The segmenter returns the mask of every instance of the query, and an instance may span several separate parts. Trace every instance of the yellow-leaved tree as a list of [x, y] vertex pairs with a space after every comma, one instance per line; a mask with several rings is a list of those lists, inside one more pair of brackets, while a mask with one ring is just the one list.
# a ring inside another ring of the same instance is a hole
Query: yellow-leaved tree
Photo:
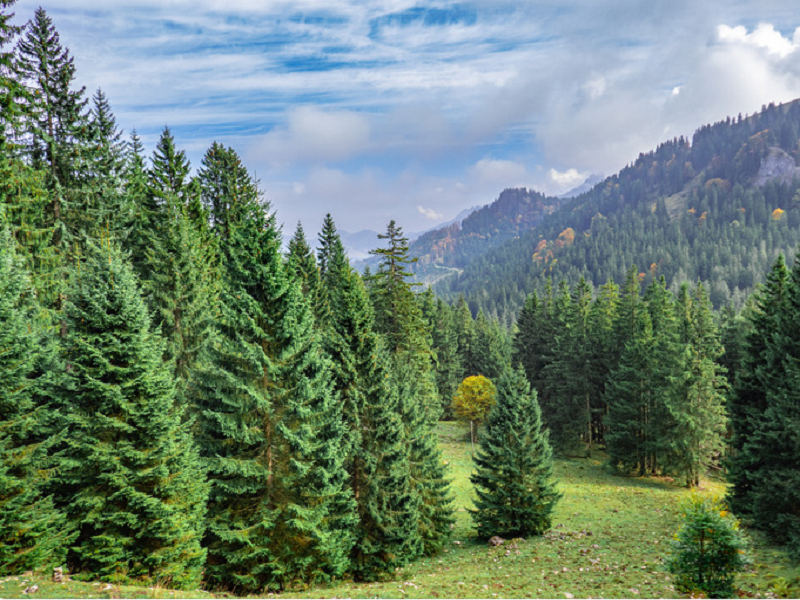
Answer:
[[481, 375], [464, 378], [459, 386], [453, 399], [452, 405], [454, 413], [459, 420], [470, 422], [471, 441], [474, 446], [476, 427], [484, 421], [496, 401], [496, 389], [491, 380]]

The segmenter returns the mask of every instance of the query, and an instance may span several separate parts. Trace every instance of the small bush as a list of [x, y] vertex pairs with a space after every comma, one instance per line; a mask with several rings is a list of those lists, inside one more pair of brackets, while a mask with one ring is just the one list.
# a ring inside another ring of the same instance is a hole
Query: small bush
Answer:
[[745, 552], [746, 541], [739, 527], [739, 523], [718, 499], [704, 499], [697, 496], [693, 496], [682, 505], [684, 520], [683, 524], [675, 537], [672, 553], [667, 562], [669, 571], [676, 577], [676, 587], [681, 591], [687, 593], [702, 593], [711, 598], [729, 598], [735, 596], [733, 584], [736, 573], [742, 570], [749, 563]]

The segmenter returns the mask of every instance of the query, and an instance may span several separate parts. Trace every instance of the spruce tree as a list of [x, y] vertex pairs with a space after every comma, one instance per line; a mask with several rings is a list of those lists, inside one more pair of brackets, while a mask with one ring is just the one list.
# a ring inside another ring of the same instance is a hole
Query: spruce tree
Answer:
[[727, 386], [722, 369], [717, 361], [723, 351], [712, 316], [710, 303], [703, 284], [699, 283], [690, 297], [685, 283], [681, 288], [677, 305], [682, 339], [680, 340], [683, 350], [680, 367], [682, 372], [675, 394], [668, 405], [675, 427], [672, 433], [673, 447], [672, 469], [685, 480], [688, 487], [698, 486], [700, 477], [722, 453], [726, 421], [724, 392]]
[[303, 294], [311, 300], [315, 307], [320, 284], [320, 275], [316, 260], [306, 239], [302, 224], [298, 221], [295, 233], [288, 245], [288, 255], [287, 260], [289, 271], [300, 283]]
[[163, 340], [150, 329], [150, 321], [134, 275], [116, 244], [104, 241], [102, 247], [90, 246], [90, 252], [71, 282], [66, 309], [67, 334], [62, 343], [67, 366], [60, 382], [60, 408], [66, 415], [65, 447], [58, 454], [57, 497], [80, 533], [71, 550], [71, 561], [76, 569], [108, 581], [135, 579], [164, 582], [177, 587], [196, 587], [205, 561], [205, 552], [201, 547], [208, 490], [191, 434], [174, 399], [175, 391], [170, 365], [162, 362]]
[[445, 478], [445, 470], [434, 432], [441, 411], [436, 392], [435, 381], [431, 366], [430, 336], [410, 284], [406, 279], [411, 276], [406, 267], [413, 261], [408, 257], [408, 240], [392, 220], [385, 233], [378, 237], [388, 241], [388, 247], [372, 251], [382, 259], [377, 273], [372, 276], [370, 293], [375, 311], [376, 330], [384, 336], [391, 359], [392, 381], [401, 401], [400, 410], [404, 426], [406, 450], [410, 462], [412, 484], [420, 502], [418, 535], [423, 539], [425, 554], [433, 554], [442, 548], [450, 533], [450, 525], [453, 521], [449, 483]]
[[644, 310], [638, 310], [635, 316], [636, 322], [631, 338], [625, 346], [618, 365], [611, 373], [606, 386], [605, 399], [608, 409], [605, 422], [607, 427], [605, 438], [611, 467], [623, 473], [629, 473], [633, 471], [642, 476], [649, 471], [651, 455], [645, 442], [643, 417], [645, 407], [653, 404], [655, 376], [654, 370], [656, 355], [652, 324], [649, 314]]
[[[61, 227], [68, 223], [72, 227], [81, 228], [81, 215], [72, 214], [71, 206], [79, 173], [77, 167], [83, 151], [81, 146], [87, 140], [89, 131], [85, 108], [88, 100], [83, 97], [84, 89], [72, 90], [75, 77], [74, 61], [67, 49], [61, 45], [60, 37], [52, 21], [43, 8], [39, 7], [26, 27], [25, 33], [18, 43], [19, 68], [28, 85], [34, 92], [34, 100], [31, 107], [32, 115], [27, 129], [28, 153], [34, 167], [45, 169], [48, 174], [48, 188], [53, 194], [50, 210], [52, 222]], [[59, 230], [53, 241], [59, 248], [66, 232]]]
[[552, 453], [546, 431], [543, 427], [535, 391], [531, 391], [523, 370], [520, 366], [517, 370], [504, 373], [497, 385], [497, 403], [490, 413], [480, 437], [480, 449], [474, 459], [477, 471], [470, 478], [475, 487], [477, 497], [473, 517], [480, 538], [495, 536], [516, 537], [542, 534], [550, 528], [552, 512], [561, 495], [557, 490], [553, 477]]
[[753, 519], [756, 526], [769, 533], [773, 540], [786, 544], [793, 557], [800, 557], [800, 512], [798, 508], [800, 473], [795, 462], [800, 448], [800, 441], [797, 434], [800, 429], [800, 393], [797, 386], [800, 382], [800, 348], [797, 343], [800, 332], [800, 265], [795, 257], [795, 264], [790, 274], [783, 311], [773, 323], [777, 326], [766, 340], [767, 362], [777, 368], [763, 379], [770, 384], [765, 389], [766, 408], [758, 423], [759, 429], [746, 441], [744, 451], [757, 460], [750, 468], [748, 475], [752, 485], [749, 495]]
[[358, 525], [351, 557], [350, 572], [359, 579], [371, 580], [388, 574], [422, 554], [423, 545], [417, 529], [419, 518], [419, 497], [413, 493], [397, 390], [391, 388], [386, 365], [390, 362], [373, 329], [373, 317], [366, 290], [359, 276], [350, 268], [337, 234], [333, 233], [326, 241], [326, 276], [322, 283], [330, 303], [329, 325], [329, 349], [333, 364], [333, 385], [342, 409], [345, 434], [342, 448], [346, 455], [346, 466], [357, 507]]
[[48, 435], [48, 416], [46, 407], [37, 404], [37, 389], [48, 375], [37, 371], [37, 363], [41, 362], [42, 347], [50, 344], [35, 320], [36, 309], [24, 265], [14, 248], [15, 243], [8, 230], [2, 229], [0, 233], [0, 574], [7, 576], [30, 570], [45, 569], [63, 564], [67, 548], [74, 537], [62, 513], [55, 508], [51, 497], [45, 495], [44, 486], [52, 465], [48, 455], [51, 448], [59, 440], [57, 435]]
[[755, 504], [753, 496], [758, 490], [758, 473], [761, 468], [766, 441], [764, 437], [765, 419], [768, 407], [767, 392], [770, 388], [778, 388], [786, 384], [781, 379], [780, 357], [777, 352], [773, 341], [782, 324], [782, 319], [788, 310], [789, 284], [789, 274], [783, 255], [779, 255], [766, 279], [764, 286], [756, 294], [755, 310], [750, 315], [750, 330], [745, 340], [739, 371], [735, 375], [732, 392], [728, 405], [733, 436], [731, 442], [732, 453], [728, 461], [728, 478], [731, 484], [728, 493], [728, 499], [732, 509], [740, 515], [751, 515]]
[[329, 363], [315, 334], [312, 314], [298, 284], [289, 278], [280, 250], [281, 242], [275, 218], [261, 199], [256, 186], [233, 151], [212, 146], [200, 175], [205, 204], [209, 207], [215, 233], [219, 239], [223, 278], [219, 315], [204, 371], [200, 374], [194, 402], [199, 419], [198, 439], [212, 483], [206, 544], [209, 551], [208, 580], [246, 592], [285, 588], [299, 581], [308, 583], [338, 576], [346, 570], [353, 541], [354, 508], [341, 449], [343, 433], [342, 411], [332, 395]]

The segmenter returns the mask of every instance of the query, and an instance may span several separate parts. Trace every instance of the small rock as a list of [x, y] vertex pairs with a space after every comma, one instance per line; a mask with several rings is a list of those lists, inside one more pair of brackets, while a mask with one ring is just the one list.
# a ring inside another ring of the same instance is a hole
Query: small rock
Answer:
[[52, 577], [52, 581], [55, 583], [61, 583], [63, 580], [63, 567], [58, 567], [54, 569]]
[[33, 585], [27, 588], [21, 593], [26, 594], [31, 594], [36, 592], [40, 589], [38, 585]]
[[505, 541], [504, 539], [498, 536], [494, 536], [489, 539], [488, 543], [490, 546], [497, 547], [502, 545]]

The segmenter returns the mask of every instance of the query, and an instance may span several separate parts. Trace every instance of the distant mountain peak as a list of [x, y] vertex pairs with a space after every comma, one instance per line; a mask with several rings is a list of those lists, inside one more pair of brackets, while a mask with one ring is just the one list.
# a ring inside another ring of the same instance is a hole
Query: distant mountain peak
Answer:
[[590, 190], [599, 183], [604, 180], [605, 176], [601, 174], [592, 174], [586, 178], [584, 182], [578, 186], [558, 196], [558, 198], [565, 199], [576, 197]]

